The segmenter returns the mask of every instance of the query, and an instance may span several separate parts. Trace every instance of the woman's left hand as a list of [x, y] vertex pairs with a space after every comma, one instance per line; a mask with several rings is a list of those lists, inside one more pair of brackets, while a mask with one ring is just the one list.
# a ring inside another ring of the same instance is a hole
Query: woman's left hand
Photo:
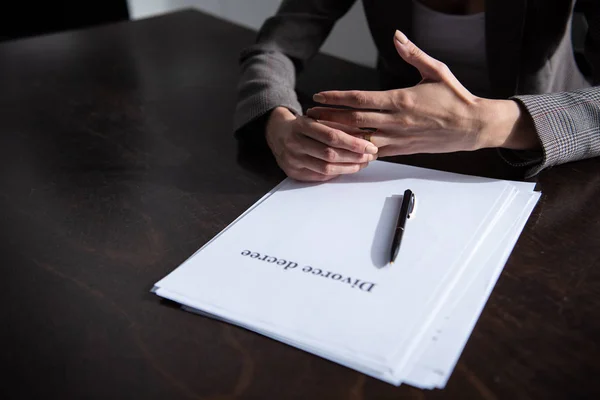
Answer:
[[351, 107], [351, 109], [316, 107], [308, 110], [308, 116], [317, 120], [332, 122], [355, 128], [370, 128], [375, 132], [366, 135], [379, 150], [378, 157], [418, 153], [439, 153], [475, 150], [488, 147], [502, 147], [514, 149], [532, 149], [540, 147], [539, 139], [529, 115], [523, 111], [515, 100], [492, 100], [474, 96], [459, 82], [446, 65], [426, 54], [410, 41], [401, 32], [396, 31], [394, 43], [399, 55], [406, 61], [418, 69], [423, 80], [415, 87], [385, 91], [327, 91], [314, 95], [314, 101], [327, 105]]

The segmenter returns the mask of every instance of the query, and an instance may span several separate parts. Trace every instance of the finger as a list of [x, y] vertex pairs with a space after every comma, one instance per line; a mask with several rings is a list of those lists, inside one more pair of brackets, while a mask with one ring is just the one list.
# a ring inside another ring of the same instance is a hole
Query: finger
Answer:
[[385, 125], [393, 123], [391, 114], [374, 111], [369, 111], [349, 110], [320, 107], [316, 107], [306, 111], [309, 117], [324, 121], [329, 121], [345, 125], [356, 127], [380, 128]]
[[299, 135], [297, 142], [302, 152], [313, 157], [332, 163], [364, 163], [372, 161], [376, 159], [376, 155], [370, 154], [362, 154], [328, 146], [309, 137], [301, 135]]
[[343, 149], [361, 154], [365, 153], [370, 154], [377, 154], [377, 148], [371, 143], [363, 139], [355, 137], [337, 129], [332, 128], [309, 118], [301, 117], [296, 120], [298, 124], [296, 128], [299, 132], [331, 147]]
[[416, 152], [411, 146], [393, 145], [389, 145], [381, 148], [379, 156], [381, 157], [385, 157], [402, 155], [406, 155], [415, 154]]
[[380, 156], [384, 157], [400, 155], [425, 154], [432, 154], [447, 153], [457, 151], [461, 149], [440, 145], [439, 139], [435, 141], [427, 140], [422, 140], [422, 138], [405, 138], [401, 143], [395, 142], [393, 144], [380, 148]]
[[281, 169], [285, 172], [287, 176], [300, 181], [326, 181], [332, 179], [336, 177], [336, 175], [325, 175], [311, 170], [303, 167], [301, 162], [296, 158], [291, 157], [287, 154], [280, 157], [276, 157], [276, 160]]
[[306, 154], [299, 154], [295, 152], [293, 153], [287, 153], [283, 156], [277, 158], [277, 162], [284, 171], [289, 174], [303, 169], [308, 169], [314, 172], [327, 176], [345, 174], [349, 174], [357, 172], [368, 165], [368, 162], [360, 163], [332, 163], [311, 156]]
[[387, 91], [366, 91], [353, 90], [349, 91], [326, 91], [318, 93], [313, 96], [313, 100], [319, 103], [331, 105], [346, 106], [359, 109], [388, 110], [393, 109], [393, 102], [391, 98], [391, 93]]
[[[378, 148], [391, 145], [395, 141], [397, 141], [397, 138], [393, 138], [388, 134], [384, 131], [379, 131], [371, 133], [365, 132], [364, 131], [355, 135], [359, 137], [364, 138], [374, 144]], [[377, 157], [380, 157], [380, 152], [378, 152]]]
[[362, 128], [354, 127], [333, 122], [330, 121], [320, 120], [318, 122], [325, 125], [335, 129], [339, 130], [348, 134], [363, 138], [364, 135], [366, 131]]
[[[363, 139], [372, 143], [377, 147], [377, 145], [372, 139], [373, 132], [379, 131], [375, 128], [362, 128], [354, 127], [333, 122], [323, 120], [319, 120], [318, 122], [325, 125], [329, 126], [342, 131], [355, 137]], [[375, 159], [378, 157], [375, 155]]]
[[292, 178], [300, 181], [315, 182], [324, 182], [335, 178], [340, 175], [324, 175], [313, 171], [308, 169], [302, 168], [304, 169], [294, 170], [289, 173], [286, 172], [287, 175]]
[[299, 162], [303, 167], [327, 176], [333, 175], [352, 174], [357, 172], [366, 167], [368, 163], [353, 164], [347, 163], [331, 163], [307, 155], [300, 158]]
[[394, 36], [394, 44], [398, 53], [403, 59], [405, 61], [418, 69], [424, 79], [430, 79], [439, 80], [445, 77], [449, 72], [447, 66], [443, 63], [435, 59], [424, 52], [407, 38], [403, 33], [397, 30]]

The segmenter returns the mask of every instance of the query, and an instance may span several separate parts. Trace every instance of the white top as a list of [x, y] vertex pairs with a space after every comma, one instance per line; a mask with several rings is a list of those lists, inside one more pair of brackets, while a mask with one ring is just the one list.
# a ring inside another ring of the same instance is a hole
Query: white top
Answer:
[[429, 55], [445, 63], [464, 86], [476, 96], [487, 97], [490, 92], [490, 85], [486, 57], [485, 12], [467, 15], [455, 15], [447, 14], [430, 9], [417, 0], [413, 0], [413, 27], [412, 38], [413, 42]]

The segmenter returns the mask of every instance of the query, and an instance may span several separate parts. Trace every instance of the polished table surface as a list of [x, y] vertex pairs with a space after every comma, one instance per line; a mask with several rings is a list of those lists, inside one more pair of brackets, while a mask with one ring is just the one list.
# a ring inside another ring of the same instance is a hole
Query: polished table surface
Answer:
[[[549, 169], [535, 178], [543, 195], [520, 238], [445, 389], [425, 392], [405, 385], [398, 388], [246, 330], [186, 312], [150, 293], [153, 284], [171, 271], [284, 177], [268, 154], [256, 148], [239, 148], [232, 134], [232, 116], [235, 105], [239, 50], [253, 41], [255, 32], [194, 11], [182, 11], [162, 17], [0, 44], [0, 259], [3, 284], [1, 334], [3, 371], [0, 398], [288, 399], [507, 398], [599, 398], [600, 360], [600, 159], [591, 159]], [[324, 89], [370, 88], [377, 84], [374, 71], [320, 54], [300, 78], [297, 89], [305, 95]], [[421, 155], [394, 159], [403, 163], [493, 177], [517, 179], [523, 173], [509, 168], [491, 151], [433, 156]]]

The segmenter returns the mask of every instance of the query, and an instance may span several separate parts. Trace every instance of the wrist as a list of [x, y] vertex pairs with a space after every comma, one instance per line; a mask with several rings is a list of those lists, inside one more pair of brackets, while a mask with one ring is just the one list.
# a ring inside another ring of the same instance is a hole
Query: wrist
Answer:
[[297, 118], [289, 109], [280, 106], [275, 108], [271, 111], [267, 122], [266, 129], [267, 134], [270, 130], [277, 129], [278, 123], [294, 120]]
[[275, 152], [275, 147], [274, 136], [276, 133], [281, 132], [285, 129], [284, 125], [296, 119], [296, 116], [289, 109], [280, 106], [275, 108], [270, 112], [265, 129], [265, 138], [269, 147]]
[[540, 149], [541, 145], [533, 121], [528, 113], [517, 101], [511, 100], [496, 100], [484, 99], [481, 104], [482, 110], [480, 113], [482, 120], [480, 136], [482, 147], [499, 147], [517, 150], [531, 150]]

